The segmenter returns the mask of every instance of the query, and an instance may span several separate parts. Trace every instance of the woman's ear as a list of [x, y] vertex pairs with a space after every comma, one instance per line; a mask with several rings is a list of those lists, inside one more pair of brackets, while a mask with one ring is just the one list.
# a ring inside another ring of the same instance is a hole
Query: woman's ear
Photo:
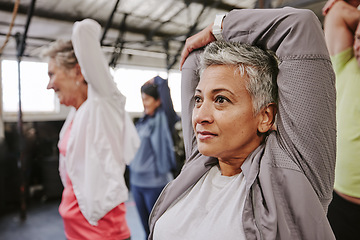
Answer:
[[260, 120], [258, 126], [258, 131], [261, 133], [265, 133], [272, 129], [275, 121], [275, 117], [277, 112], [277, 107], [275, 103], [271, 103], [265, 107], [260, 111], [259, 116]]
[[84, 77], [81, 71], [80, 65], [78, 63], [74, 66], [75, 72], [75, 73], [77, 77], [78, 78], [82, 79], [83, 82], [84, 78]]

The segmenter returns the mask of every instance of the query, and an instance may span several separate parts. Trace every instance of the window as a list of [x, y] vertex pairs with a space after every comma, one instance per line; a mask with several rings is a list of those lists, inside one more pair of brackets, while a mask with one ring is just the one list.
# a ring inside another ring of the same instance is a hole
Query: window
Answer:
[[126, 111], [131, 112], [143, 112], [143, 106], [141, 98], [140, 88], [145, 82], [158, 75], [164, 79], [168, 78], [168, 82], [175, 111], [180, 112], [181, 110], [181, 72], [173, 70], [169, 72], [169, 77], [166, 71], [162, 70], [147, 69], [131, 68], [127, 67], [127, 68], [122, 67], [116, 69], [113, 73], [114, 79], [118, 87], [122, 94], [126, 96], [126, 103], [125, 107]]
[[[57, 100], [53, 91], [50, 91], [46, 89], [49, 79], [47, 73], [47, 63], [23, 61], [20, 63], [21, 71], [21, 94], [22, 112], [55, 112]], [[4, 60], [1, 62], [2, 86], [3, 99], [2, 100], [4, 112], [18, 112], [19, 107], [18, 98], [18, 65], [17, 61], [11, 60]]]
[[[47, 86], [49, 79], [47, 72], [47, 63], [37, 62], [21, 61], [21, 89], [22, 109], [24, 115], [29, 114], [36, 116], [36, 114], [46, 113], [46, 115], [59, 114], [59, 116], [66, 116], [67, 112], [61, 113], [69, 110], [66, 108], [61, 108], [58, 100], [53, 90], [47, 90]], [[181, 76], [180, 71], [172, 70], [168, 74], [165, 70], [159, 69], [132, 67], [125, 66], [110, 70], [119, 89], [126, 97], [126, 111], [139, 113], [143, 111], [140, 89], [143, 84], [150, 79], [158, 75], [163, 78], [168, 79], [175, 111], [181, 112]], [[18, 80], [17, 61], [11, 60], [3, 60], [1, 63], [2, 76], [3, 108], [4, 113], [10, 114], [18, 112]]]

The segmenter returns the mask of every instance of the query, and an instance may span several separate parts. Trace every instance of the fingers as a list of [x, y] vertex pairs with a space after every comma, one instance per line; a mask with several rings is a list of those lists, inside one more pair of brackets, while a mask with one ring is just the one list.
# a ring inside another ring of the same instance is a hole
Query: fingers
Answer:
[[322, 12], [323, 16], [326, 16], [327, 14], [335, 3], [336, 2], [340, 0], [328, 0], [322, 9]]
[[[182, 67], [186, 59], [190, 53], [194, 50], [203, 46], [202, 43], [202, 32], [200, 32], [192, 36], [187, 39], [186, 40], [184, 47], [181, 54], [180, 66], [180, 70], [182, 70]], [[204, 31], [203, 29], [202, 31]]]
[[182, 70], [182, 67], [187, 57], [194, 49], [193, 49], [189, 46], [188, 46], [187, 42], [186, 42], [181, 54], [180, 66], [180, 70]]
[[327, 16], [325, 15], [327, 14], [329, 10], [331, 5], [333, 4], [329, 2], [331, 2], [332, 1], [328, 1], [324, 6], [322, 9], [322, 12], [323, 16]]
[[214, 24], [210, 24], [210, 25], [198, 33], [188, 38], [185, 43], [181, 56], [180, 65], [180, 71], [187, 57], [193, 50], [198, 49], [205, 46], [211, 42], [216, 40], [212, 33], [212, 25]]

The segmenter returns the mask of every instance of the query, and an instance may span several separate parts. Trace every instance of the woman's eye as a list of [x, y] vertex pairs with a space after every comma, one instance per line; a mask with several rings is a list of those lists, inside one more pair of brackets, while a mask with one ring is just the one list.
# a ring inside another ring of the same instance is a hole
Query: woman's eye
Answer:
[[216, 96], [215, 101], [215, 102], [220, 103], [230, 102], [229, 99], [223, 96]]
[[197, 96], [194, 96], [195, 106], [197, 106], [197, 107], [201, 105], [202, 101], [201, 97]]
[[199, 103], [201, 100], [202, 99], [198, 96], [194, 96], [194, 99], [196, 103]]

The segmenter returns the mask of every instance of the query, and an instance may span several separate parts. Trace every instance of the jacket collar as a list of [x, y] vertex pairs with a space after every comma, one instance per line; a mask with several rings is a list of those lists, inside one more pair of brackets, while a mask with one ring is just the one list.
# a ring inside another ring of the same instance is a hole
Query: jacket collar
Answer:
[[249, 189], [253, 184], [259, 173], [260, 165], [260, 161], [263, 154], [265, 148], [265, 144], [264, 143], [259, 146], [251, 153], [249, 155], [245, 160], [241, 167], [243, 173], [246, 180], [246, 188]]

